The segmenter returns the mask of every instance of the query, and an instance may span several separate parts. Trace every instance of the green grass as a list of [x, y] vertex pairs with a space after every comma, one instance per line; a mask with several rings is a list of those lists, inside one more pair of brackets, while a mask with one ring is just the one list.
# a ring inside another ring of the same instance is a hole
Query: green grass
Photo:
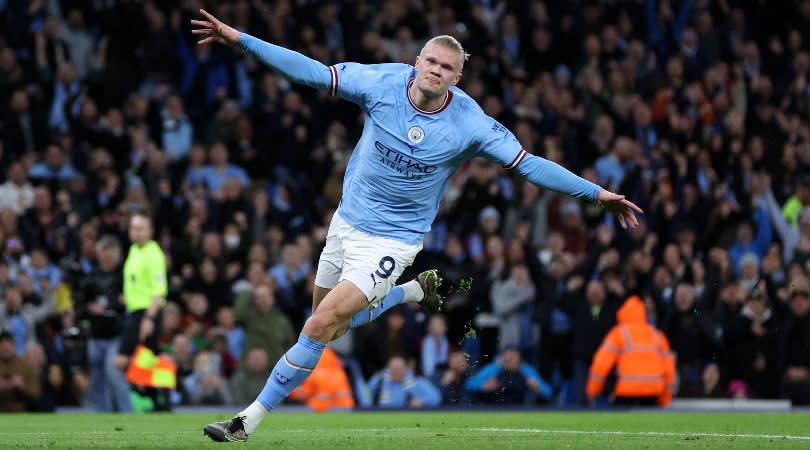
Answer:
[[103, 415], [0, 415], [0, 448], [206, 448], [233, 446], [242, 448], [317, 449], [446, 449], [463, 450], [501, 448], [617, 448], [625, 449], [648, 448], [810, 448], [810, 415], [799, 413], [717, 413], [509, 412], [439, 412], [381, 413], [337, 413], [333, 414], [283, 413], [271, 414], [246, 443], [215, 444], [203, 436], [202, 428], [205, 423], [228, 418], [222, 415], [200, 414]]

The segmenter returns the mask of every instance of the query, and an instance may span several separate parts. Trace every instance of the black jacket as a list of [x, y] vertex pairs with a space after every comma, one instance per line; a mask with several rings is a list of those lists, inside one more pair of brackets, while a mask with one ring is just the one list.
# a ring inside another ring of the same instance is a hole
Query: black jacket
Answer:
[[[96, 268], [92, 273], [80, 279], [74, 294], [77, 317], [79, 321], [88, 332], [90, 337], [103, 339], [112, 338], [120, 334], [122, 329], [125, 306], [120, 299], [123, 287], [122, 273], [120, 269], [110, 272], [105, 272]], [[92, 302], [98, 302], [106, 306], [102, 315], [91, 314], [86, 307]]]
[[[723, 325], [725, 339], [728, 355], [728, 379], [741, 379], [747, 382], [757, 397], [772, 398], [778, 395], [780, 380], [778, 355], [782, 337], [780, 332], [783, 326], [782, 322], [775, 316], [771, 316], [761, 324], [765, 332], [762, 336], [755, 335], [752, 330], [753, 321], [744, 310]], [[764, 362], [764, 366], [758, 366], [757, 362]]]

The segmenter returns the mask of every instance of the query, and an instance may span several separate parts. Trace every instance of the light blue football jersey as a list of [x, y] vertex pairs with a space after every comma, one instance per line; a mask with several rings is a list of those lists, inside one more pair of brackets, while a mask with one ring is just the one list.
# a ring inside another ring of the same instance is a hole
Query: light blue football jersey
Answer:
[[508, 167], [515, 167], [526, 153], [512, 133], [494, 119], [487, 116], [475, 101], [458, 88], [452, 86], [443, 107], [433, 112], [420, 111], [409, 99], [408, 88], [415, 76], [415, 68], [405, 64], [362, 65], [355, 63], [341, 63], [330, 67], [332, 79], [330, 93], [359, 105], [366, 114], [362, 136], [353, 151], [345, 175], [339, 213], [350, 225], [365, 232], [413, 244], [420, 243], [434, 220], [448, 180], [463, 162], [477, 156], [483, 156]]
[[349, 224], [362, 231], [408, 243], [420, 243], [435, 217], [445, 187], [450, 177], [464, 161], [476, 156], [484, 156], [514, 170], [534, 184], [588, 201], [596, 201], [601, 187], [577, 176], [553, 162], [528, 154], [509, 131], [496, 121], [485, 114], [477, 104], [459, 89], [452, 87], [443, 106], [435, 112], [420, 111], [408, 98], [408, 87], [416, 75], [413, 66], [402, 64], [363, 65], [355, 63], [343, 63], [328, 67], [299, 53], [261, 40], [242, 32], [237, 46], [279, 72], [293, 82], [323, 90], [358, 104], [366, 114], [364, 132], [351, 157], [344, 180], [344, 195], [338, 210]]

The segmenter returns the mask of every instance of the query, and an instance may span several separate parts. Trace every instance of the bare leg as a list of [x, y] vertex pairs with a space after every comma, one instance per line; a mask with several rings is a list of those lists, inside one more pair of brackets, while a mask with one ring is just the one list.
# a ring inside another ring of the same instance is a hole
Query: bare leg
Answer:
[[316, 285], [313, 287], [312, 304], [312, 313], [314, 314], [320, 304], [326, 296], [332, 289], [320, 287]]
[[[297, 343], [284, 354], [272, 370], [264, 388], [253, 403], [237, 415], [238, 425], [242, 426], [240, 437], [234, 438], [233, 432], [225, 429], [226, 424], [230, 429], [234, 422], [212, 424], [206, 427], [206, 433], [216, 440], [244, 440], [259, 424], [267, 413], [271, 410], [305, 380], [317, 363], [325, 346], [339, 330], [347, 328], [353, 316], [368, 305], [366, 295], [350, 281], [344, 280], [331, 290], [320, 289], [321, 293], [326, 293], [316, 307], [312, 315], [306, 322]], [[313, 303], [318, 299], [315, 293]]]
[[313, 305], [317, 300], [319, 292], [326, 292], [316, 306], [312, 316], [307, 320], [302, 331], [304, 335], [323, 343], [328, 343], [339, 330], [345, 330], [349, 325], [353, 316], [358, 312], [368, 307], [368, 302], [364, 293], [351, 282], [347, 280], [343, 280], [332, 290], [316, 287], [313, 293]]

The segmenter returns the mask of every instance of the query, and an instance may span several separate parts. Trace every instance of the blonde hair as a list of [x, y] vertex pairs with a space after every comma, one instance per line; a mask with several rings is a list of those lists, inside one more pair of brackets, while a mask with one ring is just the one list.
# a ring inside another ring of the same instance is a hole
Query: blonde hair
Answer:
[[454, 37], [450, 35], [439, 35], [432, 38], [425, 43], [423, 49], [429, 45], [432, 44], [440, 45], [446, 48], [452, 49], [458, 51], [461, 56], [462, 54], [461, 66], [459, 70], [463, 69], [464, 63], [470, 58], [470, 54], [465, 51], [461, 43]]

